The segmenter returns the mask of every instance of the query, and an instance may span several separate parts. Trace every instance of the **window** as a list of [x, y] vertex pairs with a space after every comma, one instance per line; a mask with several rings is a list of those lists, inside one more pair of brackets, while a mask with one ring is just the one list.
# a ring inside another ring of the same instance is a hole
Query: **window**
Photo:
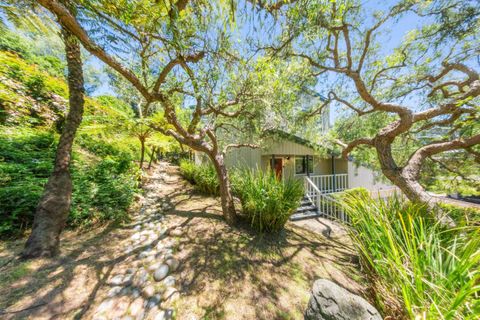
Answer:
[[308, 161], [308, 171], [309, 173], [313, 173], [313, 156], [299, 156], [295, 157], [295, 174], [299, 175], [302, 174], [306, 174], [307, 163]]

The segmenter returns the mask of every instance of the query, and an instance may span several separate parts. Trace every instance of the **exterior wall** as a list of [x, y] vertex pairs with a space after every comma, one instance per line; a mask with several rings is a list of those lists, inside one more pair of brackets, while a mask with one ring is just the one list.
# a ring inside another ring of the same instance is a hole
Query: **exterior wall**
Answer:
[[273, 155], [271, 154], [280, 155], [285, 155], [283, 156], [292, 155], [314, 155], [315, 150], [306, 146], [284, 139], [277, 141], [271, 139], [266, 142], [267, 147], [262, 148], [262, 155]]
[[238, 148], [230, 150], [227, 154], [225, 159], [225, 163], [228, 168], [236, 167], [237, 168], [248, 168], [255, 169], [260, 166], [261, 156], [261, 150], [257, 148], [257, 149], [246, 147], [241, 147], [243, 148]]
[[352, 161], [348, 161], [348, 170], [349, 188], [363, 187], [371, 191], [376, 191], [384, 189], [392, 189], [393, 185], [381, 178], [383, 177], [381, 173], [378, 173], [366, 167], [362, 166], [358, 166], [354, 163]]
[[[314, 149], [301, 144], [290, 141], [286, 139], [278, 141], [271, 140], [266, 143], [267, 147], [261, 149], [257, 149], [245, 147], [233, 149], [226, 155], [225, 162], [228, 168], [245, 168], [267, 170], [270, 166], [270, 161], [273, 155], [277, 158], [283, 158], [283, 178], [301, 178], [306, 174], [295, 175], [295, 156], [304, 156], [309, 155], [313, 156], [313, 173], [310, 175], [325, 175], [332, 174], [332, 162], [331, 158], [323, 158], [315, 154], [316, 152]], [[348, 161], [341, 159], [335, 159], [335, 170], [337, 174], [348, 173]], [[208, 162], [207, 156], [200, 152], [195, 152], [195, 163], [199, 164]]]

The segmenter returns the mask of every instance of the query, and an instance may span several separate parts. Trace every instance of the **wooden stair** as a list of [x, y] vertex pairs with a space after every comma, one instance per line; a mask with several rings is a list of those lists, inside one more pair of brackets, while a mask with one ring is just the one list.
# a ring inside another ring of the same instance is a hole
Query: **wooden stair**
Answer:
[[295, 221], [297, 220], [313, 218], [322, 216], [322, 215], [318, 210], [316, 206], [306, 197], [305, 196], [302, 200], [300, 205], [295, 212], [290, 218], [291, 221]]

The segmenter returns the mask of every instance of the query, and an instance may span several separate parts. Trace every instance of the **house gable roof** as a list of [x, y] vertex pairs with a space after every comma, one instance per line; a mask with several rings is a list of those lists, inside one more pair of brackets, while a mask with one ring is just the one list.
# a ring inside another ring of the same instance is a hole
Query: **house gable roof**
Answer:
[[[278, 129], [272, 129], [267, 131], [266, 130], [266, 135], [269, 136], [278, 136], [285, 139], [290, 141], [307, 147], [315, 150], [326, 149], [327, 149], [326, 147], [319, 144], [306, 139], [300, 137], [291, 133]], [[328, 149], [330, 151], [332, 151], [333, 150]]]

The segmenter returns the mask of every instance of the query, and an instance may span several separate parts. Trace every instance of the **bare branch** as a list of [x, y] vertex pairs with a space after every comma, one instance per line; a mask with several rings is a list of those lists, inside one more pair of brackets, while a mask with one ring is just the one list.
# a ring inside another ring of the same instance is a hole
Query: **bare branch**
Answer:
[[237, 148], [245, 147], [252, 148], [259, 148], [260, 146], [256, 144], [245, 143], [241, 143], [239, 144], [229, 144], [224, 147], [223, 152], [225, 155], [230, 149]]

